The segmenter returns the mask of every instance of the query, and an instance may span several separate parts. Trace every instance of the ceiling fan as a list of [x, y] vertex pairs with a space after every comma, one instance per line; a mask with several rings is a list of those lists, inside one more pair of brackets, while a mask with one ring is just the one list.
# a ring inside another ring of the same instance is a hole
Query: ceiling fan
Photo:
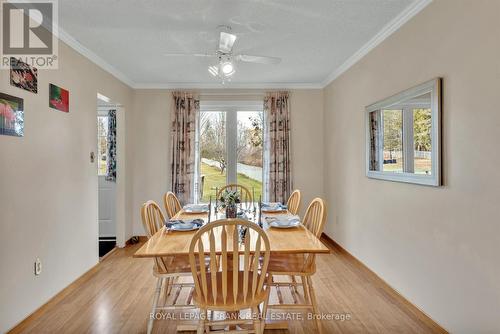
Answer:
[[236, 71], [235, 63], [239, 62], [243, 62], [265, 64], [277, 64], [281, 62], [281, 58], [275, 57], [240, 54], [233, 54], [233, 47], [237, 39], [237, 36], [228, 32], [232, 28], [229, 26], [218, 26], [218, 30], [225, 30], [220, 32], [218, 47], [215, 52], [207, 53], [168, 53], [163, 56], [186, 56], [203, 57], [216, 58], [217, 63], [208, 67], [208, 72], [215, 77], [219, 77], [222, 81], [222, 83], [229, 81]]

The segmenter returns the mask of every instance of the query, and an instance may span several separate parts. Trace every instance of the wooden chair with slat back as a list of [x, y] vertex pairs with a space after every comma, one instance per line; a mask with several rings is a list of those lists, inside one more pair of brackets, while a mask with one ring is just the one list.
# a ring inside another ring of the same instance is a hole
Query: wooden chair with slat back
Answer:
[[[268, 271], [273, 277], [277, 275], [287, 275], [292, 277], [292, 282], [277, 282], [273, 281], [271, 285], [277, 288], [280, 304], [270, 305], [269, 308], [274, 308], [283, 309], [288, 307], [293, 308], [297, 308], [298, 303], [290, 304], [283, 304], [279, 289], [284, 286], [289, 288], [295, 302], [297, 300], [295, 293], [298, 293], [297, 287], [302, 287], [304, 294], [304, 304], [298, 304], [304, 308], [311, 308], [314, 314], [318, 314], [317, 303], [311, 277], [316, 272], [315, 254], [291, 254], [281, 255], [277, 254], [272, 257], [269, 263]], [[325, 226], [327, 212], [324, 200], [320, 198], [315, 198], [309, 205], [304, 216], [302, 223], [308, 230], [319, 239]], [[317, 316], [315, 320], [318, 332], [322, 332], [321, 322]], [[296, 276], [300, 277], [300, 283], [295, 280]]]
[[236, 184], [229, 184], [217, 190], [217, 197], [219, 200], [222, 194], [225, 190], [235, 191], [239, 192], [242, 206], [250, 207], [254, 199], [252, 197], [251, 193], [248, 188], [242, 185]]
[[[226, 325], [242, 324], [252, 322], [256, 333], [262, 333], [263, 327], [262, 316], [266, 314], [269, 295], [269, 289], [266, 284], [267, 276], [267, 270], [270, 254], [270, 245], [267, 235], [258, 225], [242, 219], [222, 219], [203, 226], [193, 237], [189, 249], [189, 256], [195, 288], [193, 299], [194, 303], [200, 308], [201, 314], [197, 333], [210, 333], [210, 326], [221, 324]], [[218, 321], [206, 318], [208, 311], [215, 311], [236, 312], [244, 309], [252, 309], [253, 317], [249, 319], [233, 319]], [[203, 262], [206, 258], [209, 265], [209, 271], [202, 267], [195, 267], [196, 260]], [[241, 227], [247, 230], [242, 242], [240, 242], [240, 231]], [[251, 250], [257, 258], [261, 258], [261, 261], [252, 261]], [[263, 303], [262, 311], [258, 306]], [[220, 243], [215, 241], [220, 239]]]
[[166, 209], [167, 215], [170, 219], [174, 217], [182, 208], [182, 207], [179, 200], [175, 194], [173, 192], [169, 191], [163, 197], [165, 209]]
[[297, 215], [299, 211], [301, 202], [301, 194], [300, 190], [297, 189], [292, 192], [287, 202], [288, 211], [292, 214]]
[[[167, 299], [173, 287], [177, 287], [179, 293], [181, 289], [188, 287], [192, 289], [193, 283], [177, 283], [176, 280], [182, 276], [191, 277], [191, 270], [188, 256], [169, 256], [167, 257], [160, 257], [154, 258], [153, 274], [157, 279], [156, 289], [153, 300], [152, 315], [161, 310], [176, 309], [195, 308], [189, 301], [184, 304], [176, 303], [179, 295], [177, 292], [175, 297], [171, 303], [167, 304]], [[158, 204], [153, 201], [147, 201], [141, 208], [141, 217], [148, 239], [163, 228], [165, 218]], [[153, 326], [154, 317], [150, 317], [148, 321], [147, 333], [151, 333]], [[162, 288], [164, 289], [164, 296], [165, 302], [162, 306], [158, 306]]]

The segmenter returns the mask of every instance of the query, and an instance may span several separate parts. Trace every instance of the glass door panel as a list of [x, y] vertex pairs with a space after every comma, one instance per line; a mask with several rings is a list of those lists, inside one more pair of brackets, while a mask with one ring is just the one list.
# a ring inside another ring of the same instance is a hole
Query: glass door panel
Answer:
[[199, 197], [202, 202], [208, 202], [211, 195], [214, 201], [216, 193], [216, 188], [220, 188], [227, 184], [227, 168], [226, 123], [226, 112], [209, 111], [200, 113], [200, 131], [199, 135], [200, 169], [200, 190]]
[[256, 111], [237, 111], [237, 126], [236, 151], [237, 155], [236, 172], [236, 183], [247, 187], [253, 194], [257, 201], [262, 194], [263, 140], [263, 113]]
[[98, 176], [105, 176], [107, 171], [107, 147], [108, 125], [108, 116], [97, 116], [98, 124]]

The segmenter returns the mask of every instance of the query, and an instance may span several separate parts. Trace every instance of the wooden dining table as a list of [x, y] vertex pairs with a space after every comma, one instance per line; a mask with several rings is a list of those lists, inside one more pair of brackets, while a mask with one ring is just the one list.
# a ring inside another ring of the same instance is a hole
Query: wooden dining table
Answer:
[[[245, 219], [258, 223], [260, 216], [262, 226], [269, 240], [271, 256], [274, 254], [321, 253], [329, 253], [329, 249], [312, 233], [302, 225], [292, 228], [275, 228], [269, 226], [267, 217], [274, 217], [278, 218], [281, 215], [290, 215], [289, 211], [273, 212], [267, 212], [263, 211], [261, 216], [258, 208], [252, 209], [251, 206], [246, 215]], [[137, 258], [150, 258], [177, 255], [188, 255], [191, 240], [196, 231], [173, 231], [163, 227], [146, 242], [133, 256]], [[200, 219], [204, 221], [204, 224], [225, 218], [224, 214], [218, 210], [211, 210], [209, 218], [209, 213], [188, 213], [183, 209], [171, 219]], [[216, 251], [221, 250], [216, 245]], [[229, 247], [227, 251], [233, 251]], [[204, 243], [208, 248], [208, 243]], [[218, 239], [215, 243], [219, 244]]]
[[[251, 205], [247, 205], [246, 219], [256, 223], [260, 222], [269, 240], [270, 246], [271, 258], [275, 254], [300, 254], [309, 253], [318, 254], [330, 252], [329, 248], [324, 245], [317, 237], [301, 224], [296, 227], [290, 228], [277, 228], [269, 226], [269, 217], [274, 217], [279, 218], [280, 215], [290, 215], [289, 211], [273, 212], [263, 212], [259, 215], [259, 210], [257, 206]], [[177, 255], [188, 255], [191, 241], [196, 231], [174, 231], [167, 229], [165, 226], [151, 237], [133, 256], [136, 258], [150, 258]], [[220, 211], [212, 208], [209, 213], [190, 213], [183, 209], [175, 215], [172, 219], [185, 220], [198, 219], [202, 219], [205, 224], [221, 219], [225, 219], [225, 215]], [[285, 329], [289, 326], [286, 321], [266, 321], [265, 329]], [[196, 330], [196, 325], [178, 325], [177, 331]], [[220, 240], [216, 240], [215, 252], [220, 253]], [[227, 243], [228, 252], [232, 251], [232, 243]], [[205, 247], [209, 247], [209, 242], [204, 242]], [[257, 240], [251, 236], [250, 240]], [[204, 250], [209, 253], [209, 248]], [[214, 235], [220, 236], [219, 232]]]

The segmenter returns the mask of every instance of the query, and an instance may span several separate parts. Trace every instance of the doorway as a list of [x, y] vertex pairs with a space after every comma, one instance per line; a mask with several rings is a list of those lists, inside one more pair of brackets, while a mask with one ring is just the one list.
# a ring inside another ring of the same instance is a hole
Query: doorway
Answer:
[[201, 102], [197, 134], [196, 165], [197, 175], [195, 185], [196, 201], [208, 202], [210, 197], [215, 198], [216, 190], [227, 184], [234, 183], [243, 185], [251, 191], [256, 200], [264, 195], [263, 190], [263, 159], [264, 143], [263, 139], [264, 117], [262, 101], [240, 102], [210, 102]]
[[[104, 96], [98, 93], [97, 104], [97, 156], [98, 194], [98, 228], [99, 232], [98, 239], [99, 251], [98, 249], [100, 259], [116, 247], [116, 202], [117, 198], [116, 179], [116, 171], [113, 175], [113, 165], [109, 163], [113, 161], [116, 169], [116, 155], [118, 151], [116, 149], [116, 114], [120, 106]], [[111, 132], [115, 133], [114, 137], [109, 135]]]

